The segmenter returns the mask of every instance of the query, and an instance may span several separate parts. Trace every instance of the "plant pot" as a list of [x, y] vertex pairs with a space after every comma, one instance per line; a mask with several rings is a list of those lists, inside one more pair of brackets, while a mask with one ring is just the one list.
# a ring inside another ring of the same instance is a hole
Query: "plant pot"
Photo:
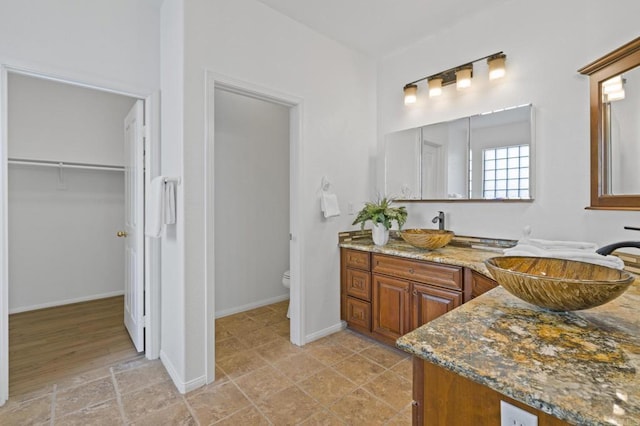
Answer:
[[382, 246], [386, 245], [389, 239], [389, 230], [381, 223], [374, 223], [372, 230], [372, 237], [374, 244], [378, 246]]

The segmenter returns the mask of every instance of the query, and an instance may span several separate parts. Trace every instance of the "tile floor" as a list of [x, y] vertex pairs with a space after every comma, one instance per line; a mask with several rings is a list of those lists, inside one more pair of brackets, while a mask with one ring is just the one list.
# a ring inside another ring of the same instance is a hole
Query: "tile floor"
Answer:
[[289, 323], [285, 316], [287, 304], [283, 302], [216, 320], [216, 382], [184, 395], [179, 394], [159, 361], [148, 361], [143, 357], [70, 378], [27, 395], [12, 396], [5, 406], [0, 408], [0, 425], [7, 425], [266, 425], [411, 425], [411, 360], [406, 354], [345, 330], [299, 348], [289, 343]]

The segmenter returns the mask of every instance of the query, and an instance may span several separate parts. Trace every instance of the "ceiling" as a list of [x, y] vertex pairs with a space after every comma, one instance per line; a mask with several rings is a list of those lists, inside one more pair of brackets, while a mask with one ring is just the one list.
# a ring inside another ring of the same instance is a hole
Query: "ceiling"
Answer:
[[445, 1], [423, 0], [257, 0], [269, 7], [343, 44], [377, 58], [381, 58], [429, 36], [438, 33], [457, 22], [484, 9], [508, 0], [449, 0]]

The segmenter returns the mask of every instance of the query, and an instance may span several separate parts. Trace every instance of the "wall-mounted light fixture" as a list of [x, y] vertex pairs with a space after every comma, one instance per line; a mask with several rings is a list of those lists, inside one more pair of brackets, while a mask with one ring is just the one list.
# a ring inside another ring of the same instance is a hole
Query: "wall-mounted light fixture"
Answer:
[[489, 78], [492, 80], [500, 78], [505, 76], [506, 72], [505, 64], [506, 56], [503, 52], [498, 52], [449, 69], [432, 75], [424, 77], [409, 83], [404, 86], [405, 104], [411, 104], [416, 102], [417, 98], [417, 83], [426, 80], [428, 81], [429, 97], [435, 97], [442, 94], [442, 87], [455, 83], [458, 90], [462, 90], [466, 88], [470, 87], [473, 74], [473, 64], [486, 59], [489, 67]]

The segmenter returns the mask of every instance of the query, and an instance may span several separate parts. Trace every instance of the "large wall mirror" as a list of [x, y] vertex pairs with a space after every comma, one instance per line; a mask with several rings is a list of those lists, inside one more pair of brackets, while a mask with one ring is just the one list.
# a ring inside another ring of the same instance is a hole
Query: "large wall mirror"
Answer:
[[640, 210], [640, 74], [640, 37], [579, 70], [583, 74], [589, 75], [590, 79], [591, 177], [591, 209], [623, 209]]
[[533, 161], [534, 157], [533, 118], [533, 107], [529, 104], [519, 106], [391, 133], [385, 136], [385, 190], [387, 195], [396, 199], [406, 201], [433, 200], [460, 201], [478, 200], [511, 201], [531, 201], [533, 197]]

